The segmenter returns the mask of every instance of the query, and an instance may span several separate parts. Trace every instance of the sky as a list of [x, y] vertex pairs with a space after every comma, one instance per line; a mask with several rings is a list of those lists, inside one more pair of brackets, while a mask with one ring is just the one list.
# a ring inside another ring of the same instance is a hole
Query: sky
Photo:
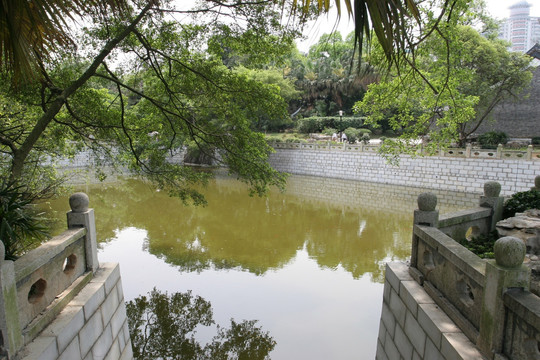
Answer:
[[[334, 29], [336, 16], [334, 12], [328, 16], [324, 16], [317, 20], [315, 24], [306, 26], [305, 35], [309, 38], [304, 41], [297, 41], [297, 44], [300, 51], [307, 52], [310, 46], [316, 43], [321, 35], [325, 33], [329, 33]], [[486, 4], [488, 12], [496, 19], [502, 19], [510, 16], [508, 7], [520, 1], [521, 0], [484, 0]], [[337, 25], [337, 29], [344, 36], [352, 31], [354, 27], [352, 21], [349, 21], [345, 15]], [[533, 6], [530, 10], [530, 15], [534, 17], [540, 17], [540, 0], [526, 0]]]

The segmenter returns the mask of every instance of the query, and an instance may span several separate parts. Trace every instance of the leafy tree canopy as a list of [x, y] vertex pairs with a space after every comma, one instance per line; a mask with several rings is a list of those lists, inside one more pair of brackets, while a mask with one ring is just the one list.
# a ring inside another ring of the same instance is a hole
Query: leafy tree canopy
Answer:
[[[502, 100], [516, 94], [526, 86], [531, 78], [529, 60], [522, 55], [508, 52], [505, 43], [496, 39], [483, 37], [472, 27], [480, 18], [478, 13], [470, 10], [469, 1], [460, 1], [455, 4], [453, 17], [443, 17], [439, 30], [417, 47], [414, 62], [404, 61], [390, 71], [380, 83], [370, 85], [364, 99], [355, 105], [355, 111], [368, 116], [367, 122], [375, 125], [386, 120], [394, 130], [404, 128], [404, 134], [399, 141], [385, 141], [383, 151], [391, 157], [401, 152], [416, 153], [418, 145], [417, 139], [428, 135], [429, 142], [423, 144], [425, 150], [433, 152], [454, 142], [463, 143], [489, 115], [494, 106]], [[423, 9], [423, 19], [428, 22], [437, 21], [428, 7]], [[385, 56], [380, 51], [374, 51], [371, 58], [372, 64]]]

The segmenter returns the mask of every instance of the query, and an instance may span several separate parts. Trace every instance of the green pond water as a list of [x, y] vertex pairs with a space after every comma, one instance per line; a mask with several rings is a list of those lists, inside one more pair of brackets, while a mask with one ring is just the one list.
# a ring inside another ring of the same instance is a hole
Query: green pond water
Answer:
[[[277, 342], [269, 357], [276, 360], [301, 359], [374, 359], [381, 308], [385, 264], [390, 261], [403, 261], [409, 258], [413, 212], [420, 189], [310, 177], [292, 176], [285, 193], [274, 191], [266, 198], [252, 198], [244, 185], [218, 172], [204, 192], [208, 201], [208, 207], [185, 207], [180, 201], [153, 189], [141, 181], [129, 179], [113, 183], [79, 186], [74, 190], [86, 192], [90, 198], [90, 207], [94, 208], [99, 242], [99, 261], [120, 263], [125, 301], [130, 300], [155, 288], [171, 293], [189, 290], [211, 302], [216, 323], [227, 326], [231, 317], [237, 321], [253, 320]], [[439, 195], [439, 208], [442, 213], [476, 205], [477, 195], [435, 192]], [[59, 219], [62, 228], [68, 208], [67, 196], [43, 204], [49, 213]], [[200, 327], [196, 336], [203, 342], [212, 338], [216, 328]]]

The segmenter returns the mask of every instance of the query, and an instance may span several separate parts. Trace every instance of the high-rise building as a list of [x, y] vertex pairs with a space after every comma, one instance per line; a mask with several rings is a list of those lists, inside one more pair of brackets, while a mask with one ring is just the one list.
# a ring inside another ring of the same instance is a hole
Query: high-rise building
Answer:
[[536, 43], [540, 43], [540, 17], [530, 17], [530, 8], [533, 6], [526, 1], [521, 1], [509, 7], [510, 11], [510, 17], [503, 20], [499, 37], [508, 41], [511, 43], [510, 50], [524, 53], [533, 47]]

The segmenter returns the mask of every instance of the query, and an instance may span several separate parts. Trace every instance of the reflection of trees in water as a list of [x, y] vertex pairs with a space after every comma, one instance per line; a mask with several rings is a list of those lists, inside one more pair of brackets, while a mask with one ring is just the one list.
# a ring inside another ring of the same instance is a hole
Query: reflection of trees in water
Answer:
[[[107, 185], [89, 189], [91, 206], [95, 208], [99, 239], [113, 239], [116, 230], [131, 226], [147, 230], [148, 239], [145, 245], [149, 252], [178, 267], [183, 271], [199, 271], [209, 268], [230, 268], [239, 267], [255, 274], [264, 274], [267, 270], [281, 268], [292, 260], [298, 251], [305, 246], [309, 254], [321, 267], [336, 268], [339, 264], [356, 278], [369, 272], [376, 281], [382, 280], [383, 259], [402, 258], [409, 256], [410, 216], [395, 214], [389, 215], [370, 206], [353, 208], [303, 198], [289, 194], [273, 193], [267, 198], [248, 198], [246, 187], [231, 179], [220, 178], [210, 184], [206, 191], [209, 207], [184, 207], [181, 201], [150, 189], [141, 181], [129, 180], [114, 186]], [[67, 206], [67, 200], [63, 199], [60, 205]]]
[[169, 294], [160, 292], [155, 289], [146, 296], [140, 296], [126, 304], [129, 329], [135, 359], [161, 359], [218, 360], [239, 359], [262, 360], [269, 359], [268, 355], [277, 344], [270, 335], [257, 326], [255, 320], [245, 321], [238, 323], [231, 319], [231, 326], [227, 328], [217, 326], [217, 333], [209, 343], [204, 345], [196, 340], [195, 336], [197, 326], [210, 326], [214, 324], [211, 304], [200, 296], [193, 296], [190, 292]]

